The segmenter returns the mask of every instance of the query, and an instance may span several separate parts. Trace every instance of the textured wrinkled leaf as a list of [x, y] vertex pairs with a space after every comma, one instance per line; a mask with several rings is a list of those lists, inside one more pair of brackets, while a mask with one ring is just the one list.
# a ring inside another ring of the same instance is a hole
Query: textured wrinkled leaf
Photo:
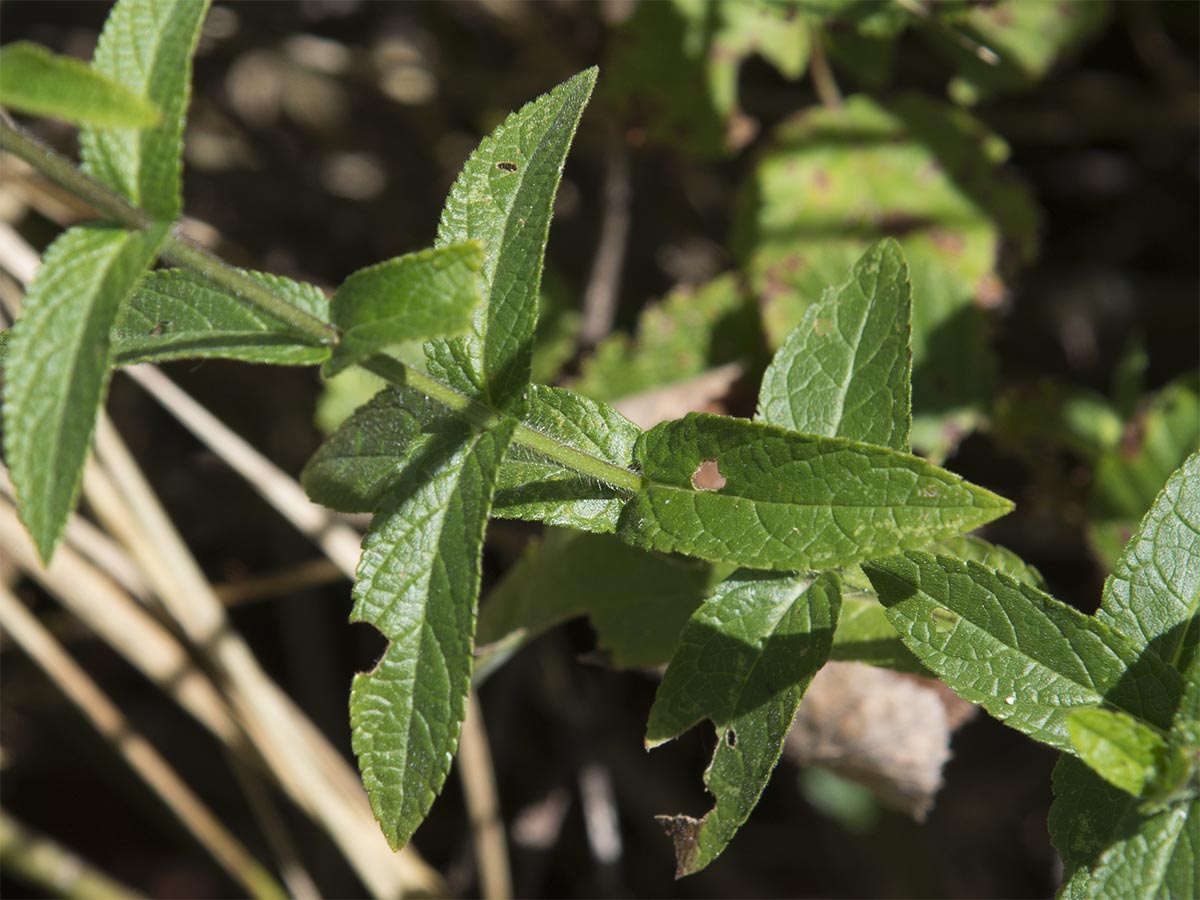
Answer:
[[702, 157], [718, 157], [738, 149], [754, 136], [755, 126], [740, 113], [737, 94], [739, 71], [744, 60], [757, 52], [789, 79], [799, 78], [807, 66], [810, 48], [808, 25], [781, 6], [752, 0], [672, 0], [637, 5], [633, 15], [613, 35], [604, 89], [627, 122], [642, 129], [651, 140], [683, 149]]
[[[498, 481], [492, 513], [497, 517], [533, 520], [595, 532], [614, 532], [626, 495], [616, 489], [569, 469], [525, 446], [513, 444], [505, 458]], [[523, 425], [616, 466], [629, 467], [640, 429], [610, 406], [563, 389], [532, 384], [528, 393], [528, 404]]]
[[1128, 544], [1106, 584], [1098, 617], [1139, 644], [1149, 647], [1165, 660], [1183, 671], [1188, 667], [1200, 641], [1200, 453], [1193, 453], [1166, 483]]
[[980, 307], [996, 303], [1004, 291], [997, 269], [1001, 245], [1014, 249], [1013, 259], [1028, 260], [1036, 250], [1037, 215], [1030, 191], [997, 168], [1007, 155], [1006, 145], [963, 111], [919, 96], [901, 97], [884, 107], [865, 97], [849, 97], [842, 109], [813, 108], [777, 126], [740, 200], [732, 241], [763, 307], [764, 324], [771, 344], [778, 347], [812, 303], [819, 301], [826, 286], [839, 283], [862, 250], [881, 237], [894, 236], [902, 247], [912, 286], [913, 444], [939, 459], [973, 426], [991, 389], [994, 361], [988, 346]]
[[441, 247], [474, 239], [484, 247], [485, 261], [481, 276], [481, 302], [474, 315], [470, 332], [458, 338], [432, 340], [426, 345], [430, 373], [499, 410], [520, 406], [530, 378], [532, 343], [537, 320], [539, 285], [553, 204], [567, 152], [598, 75], [596, 68], [585, 70], [507, 118], [470, 156], [445, 203], [435, 245]]
[[79, 60], [56, 54], [34, 43], [19, 41], [0, 47], [0, 105], [18, 111], [102, 127], [146, 128], [160, 123], [161, 114], [154, 104]]
[[647, 724], [646, 745], [651, 748], [675, 737], [707, 718], [717, 729], [717, 748], [703, 780], [717, 803], [700, 821], [686, 816], [659, 816], [675, 846], [677, 878], [703, 869], [722, 852], [753, 809], [779, 759], [798, 706], [812, 678], [828, 658], [839, 609], [839, 585], [835, 574], [779, 576], [769, 573], [741, 570], [725, 580], [691, 617], [659, 687]]
[[472, 664], [472, 640], [480, 581], [480, 555], [494, 481], [512, 431], [511, 422], [484, 433], [473, 432], [467, 425], [447, 417], [432, 425], [421, 453], [411, 460], [381, 506], [364, 541], [355, 587], [352, 620], [373, 623], [390, 641], [388, 649], [373, 671], [355, 676], [350, 703], [352, 742], [373, 810], [389, 843], [396, 849], [406, 844], [428, 811], [449, 770], [463, 720]]
[[640, 314], [635, 338], [619, 333], [608, 336], [583, 363], [581, 376], [572, 387], [579, 392], [598, 399], [613, 400], [692, 378], [717, 365], [752, 358], [759, 350], [761, 339], [757, 313], [749, 296], [734, 276], [726, 274], [698, 288], [682, 287], [673, 291], [659, 303], [650, 306]]
[[617, 529], [623, 540], [646, 549], [682, 552], [711, 560], [763, 568], [792, 570], [834, 567], [924, 544], [973, 528], [1010, 511], [1010, 502], [914, 457], [866, 444], [800, 434], [764, 424], [703, 414], [690, 414], [683, 419], [666, 422], [641, 435], [634, 456], [649, 484], [623, 508]]
[[[347, 512], [372, 511], [389, 491], [408, 460], [420, 452], [425, 428], [448, 413], [441, 405], [410, 388], [388, 388], [357, 410], [310, 459], [300, 478], [310, 497], [318, 503]], [[598, 532], [613, 531], [623, 499], [618, 491], [514, 443], [509, 447], [497, 480], [491, 513], [497, 517], [526, 518]], [[620, 466], [628, 466], [639, 429], [608, 406], [561, 389], [531, 385], [524, 424], [560, 442]]]
[[42, 264], [25, 297], [25, 311], [14, 326], [5, 364], [4, 421], [4, 454], [20, 502], [18, 510], [44, 561], [49, 561], [77, 497], [81, 475], [98, 413], [106, 395], [111, 359], [110, 330], [119, 307], [154, 260], [166, 236], [167, 226], [154, 226], [140, 233], [102, 226], [79, 226], [66, 231], [44, 253]]
[[617, 668], [648, 668], [666, 663], [674, 652], [681, 630], [717, 580], [712, 567], [700, 561], [644, 553], [609, 536], [553, 530], [546, 539], [531, 547], [497, 587], [487, 594], [479, 614], [477, 641], [481, 644], [494, 643], [521, 629], [526, 643], [553, 626], [578, 616], [586, 615], [597, 634], [597, 645]]
[[1099, 708], [1086, 708], [1074, 711], [1068, 716], [1066, 724], [1069, 737], [1079, 758], [1111, 784], [1136, 797], [1140, 796], [1154, 775], [1157, 763], [1166, 748], [1163, 737], [1137, 720], [1123, 713]]
[[330, 302], [333, 322], [342, 332], [342, 338], [326, 366], [326, 373], [331, 375], [392, 345], [427, 338], [449, 336], [465, 330], [480, 299], [478, 277], [483, 264], [482, 246], [474, 240], [405, 255], [355, 272], [344, 281]]
[[760, 420], [804, 433], [847, 438], [908, 453], [911, 421], [911, 357], [910, 342], [911, 290], [903, 257], [896, 241], [886, 240], [872, 246], [852, 268], [848, 279], [828, 291], [821, 301], [810, 307], [797, 327], [789, 334], [764, 375], [758, 398]]
[[1076, 752], [1065, 727], [1068, 715], [1076, 709], [1106, 705], [1166, 730], [1183, 689], [1180, 674], [1151, 652], [1142, 651], [1121, 634], [1036, 589], [970, 562], [915, 551], [862, 564], [893, 624], [913, 653], [962, 698], [980, 705], [1008, 725], [1063, 751]]
[[960, 40], [956, 40], [944, 29], [924, 29], [926, 35], [939, 50], [955, 63], [959, 73], [951, 85], [951, 94], [961, 102], [972, 103], [997, 93], [1025, 89], [1045, 76], [1057, 60], [1098, 33], [1108, 17], [1108, 3], [1099, 1], [1080, 3], [1075, 0], [1040, 0], [1032, 3], [1021, 0], [1003, 0], [985, 6], [969, 4], [958, 7], [942, 17], [947, 25], [967, 38], [992, 50], [998, 62], [986, 62]]
[[162, 114], [162, 123], [150, 130], [83, 128], [79, 136], [84, 169], [160, 220], [175, 220], [181, 213], [180, 179], [183, 125], [190, 97], [191, 59], [209, 0], [119, 0], [110, 12], [99, 39], [92, 64], [94, 69], [152, 103]]
[[[293, 333], [287, 326], [258, 311], [194, 273], [182, 270], [162, 270], [149, 273], [138, 285], [128, 303], [123, 305], [111, 332], [115, 364], [119, 365], [193, 358], [220, 358], [281, 365], [307, 365], [321, 362], [329, 356], [329, 348], [315, 344], [312, 338]], [[249, 278], [323, 322], [329, 319], [327, 298], [317, 287], [264, 273], [244, 272]]]
[[1200, 445], [1200, 380], [1193, 374], [1175, 380], [1160, 391], [1127, 423], [1124, 438], [1100, 457], [1095, 467], [1089, 500], [1090, 540], [1097, 553], [1108, 566], [1115, 567], [1123, 554], [1125, 546], [1168, 478]]
[[362, 368], [353, 367], [325, 381], [314, 412], [314, 421], [319, 430], [327, 436], [331, 435], [356, 411], [388, 385], [386, 381]]
[[1021, 559], [1017, 554], [1006, 548], [992, 543], [973, 535], [960, 535], [941, 540], [926, 548], [926, 552], [952, 557], [961, 561], [971, 561], [1039, 590], [1046, 591], [1046, 582], [1037, 568]]

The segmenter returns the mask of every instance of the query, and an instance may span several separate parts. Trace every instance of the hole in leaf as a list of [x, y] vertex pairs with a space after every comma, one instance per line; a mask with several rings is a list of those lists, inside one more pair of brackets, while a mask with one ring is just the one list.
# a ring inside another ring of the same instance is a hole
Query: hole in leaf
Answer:
[[693, 486], [696, 490], [709, 491], [717, 491], [724, 487], [728, 481], [720, 472], [716, 459], [704, 460], [698, 467], [691, 478]]
[[737, 744], [737, 733], [732, 729], [728, 729], [725, 734], [725, 744], [732, 749], [736, 748]]

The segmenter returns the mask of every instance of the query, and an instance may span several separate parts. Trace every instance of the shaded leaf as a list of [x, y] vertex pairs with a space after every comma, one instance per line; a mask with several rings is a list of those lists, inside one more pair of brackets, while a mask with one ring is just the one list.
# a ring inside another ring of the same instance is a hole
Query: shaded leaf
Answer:
[[326, 374], [334, 375], [345, 368], [393, 345], [415, 340], [452, 335], [465, 330], [480, 299], [478, 278], [483, 262], [482, 247], [475, 240], [405, 255], [355, 272], [344, 281], [331, 301], [332, 320], [343, 334], [326, 367]]
[[581, 376], [571, 387], [591, 397], [610, 401], [691, 379], [720, 364], [751, 358], [759, 351], [761, 340], [757, 314], [749, 297], [735, 276], [725, 275], [697, 288], [683, 287], [674, 290], [660, 302], [646, 308], [639, 316], [635, 338], [619, 333], [607, 337], [583, 363]]
[[962, 698], [979, 704], [1006, 724], [1058, 749], [1076, 752], [1065, 727], [1068, 715], [1075, 709], [1107, 705], [1165, 730], [1169, 725], [1183, 687], [1179, 674], [1151, 652], [1143, 652], [1121, 634], [1032, 587], [972, 563], [915, 551], [862, 564], [893, 624], [916, 656]]
[[[615, 531], [619, 514], [627, 495], [543, 456], [525, 446], [513, 444], [509, 449], [499, 476], [492, 513], [497, 517], [533, 520], [595, 532]], [[617, 466], [628, 467], [640, 429], [610, 406], [562, 389], [532, 384], [528, 393], [528, 407], [521, 423], [532, 429]]]
[[0, 47], [0, 105], [17, 111], [101, 127], [146, 128], [160, 123], [161, 115], [153, 103], [74, 58], [56, 54], [44, 47], [30, 42], [20, 41]]
[[1089, 499], [1089, 537], [1094, 548], [1108, 566], [1115, 567], [1124, 552], [1124, 547], [1169, 477], [1200, 445], [1200, 383], [1195, 375], [1187, 375], [1174, 381], [1157, 393], [1127, 425], [1121, 442], [1101, 455], [1095, 467]]
[[617, 531], [625, 541], [646, 549], [681, 552], [712, 560], [772, 569], [813, 569], [844, 565], [914, 546], [976, 527], [1009, 511], [1011, 503], [919, 459], [882, 448], [835, 438], [819, 438], [740, 419], [692, 414], [660, 425], [640, 437], [634, 456], [648, 483], [622, 510]]
[[1152, 780], [1158, 763], [1166, 748], [1165, 743], [1160, 735], [1137, 720], [1123, 713], [1097, 708], [1086, 708], [1073, 711], [1067, 719], [1067, 730], [1077, 756], [1108, 782], [1135, 797], [1141, 796], [1146, 785]]
[[[330, 348], [315, 344], [312, 339], [292, 332], [287, 326], [258, 311], [194, 273], [183, 270], [162, 270], [149, 273], [138, 285], [128, 303], [123, 305], [111, 330], [115, 365], [194, 358], [221, 358], [280, 365], [312, 365], [327, 359]], [[247, 277], [323, 322], [328, 320], [328, 299], [316, 286], [264, 273], [244, 272]]]
[[542, 265], [554, 200], [564, 162], [580, 118], [594, 86], [597, 69], [585, 70], [508, 117], [469, 157], [444, 206], [436, 243], [440, 247], [475, 239], [484, 247], [485, 261], [481, 276], [482, 301], [474, 315], [471, 331], [461, 337], [433, 340], [426, 344], [430, 373], [499, 410], [520, 407], [529, 380]]
[[79, 135], [84, 169], [159, 220], [175, 220], [181, 213], [180, 179], [183, 125], [190, 97], [191, 58], [208, 5], [207, 0], [119, 0], [110, 12], [98, 42], [92, 68], [152, 103], [162, 114], [162, 124], [149, 130], [84, 128]]
[[991, 388], [994, 362], [987, 344], [981, 308], [998, 302], [1004, 289], [997, 270], [1001, 246], [1012, 245], [1017, 259], [1029, 260], [1036, 249], [1036, 209], [1029, 191], [997, 168], [1007, 155], [1006, 145], [963, 111], [922, 97], [904, 96], [884, 107], [864, 96], [849, 97], [841, 110], [815, 108], [778, 125], [741, 198], [733, 236], [734, 246], [762, 303], [764, 323], [771, 344], [777, 347], [829, 284], [840, 284], [844, 273], [871, 242], [890, 235], [898, 240], [908, 265], [913, 297], [912, 317], [914, 445], [940, 459], [975, 422]]
[[479, 615], [477, 639], [480, 644], [493, 643], [523, 628], [525, 643], [557, 624], [586, 614], [597, 635], [597, 645], [617, 668], [649, 668], [667, 663], [674, 651], [684, 625], [718, 579], [710, 565], [695, 560], [649, 554], [627, 546], [611, 536], [555, 531], [530, 548], [485, 599]]
[[690, 618], [659, 688], [647, 724], [646, 744], [649, 748], [674, 738], [702, 720], [711, 720], [717, 731], [717, 748], [703, 780], [717, 802], [711, 811], [698, 820], [683, 815], [659, 817], [675, 845], [677, 878], [703, 869], [722, 852], [753, 809], [777, 763], [800, 701], [813, 677], [827, 659], [839, 610], [839, 587], [835, 574], [781, 576], [741, 569], [719, 585], [711, 597]]
[[644, 130], [649, 139], [683, 149], [702, 157], [717, 157], [736, 150], [753, 137], [755, 126], [739, 112], [737, 93], [739, 71], [743, 61], [756, 53], [766, 58], [785, 78], [797, 79], [807, 67], [810, 46], [808, 25], [779, 5], [751, 0], [673, 0], [638, 4], [631, 18], [613, 33], [604, 89], [627, 122]]
[[154, 260], [167, 234], [167, 225], [157, 225], [140, 232], [88, 224], [67, 230], [45, 251], [42, 264], [25, 297], [25, 311], [13, 328], [6, 359], [3, 412], [5, 457], [19, 500], [19, 512], [44, 561], [48, 562], [77, 499], [81, 475], [98, 414], [106, 394], [111, 361], [110, 330], [119, 307]]
[[844, 596], [841, 613], [835, 633], [830, 658], [837, 661], [856, 662], [913, 674], [927, 674], [928, 670], [904, 644], [881, 604], [873, 597]]
[[760, 420], [804, 433], [846, 438], [908, 452], [911, 415], [910, 285], [903, 257], [895, 241], [887, 240], [874, 245], [855, 263], [847, 280], [828, 290], [822, 300], [810, 307], [797, 327], [788, 335], [764, 376], [758, 397]]
[[410, 461], [382, 505], [366, 537], [354, 589], [352, 620], [373, 623], [391, 642], [373, 671], [355, 676], [350, 703], [352, 742], [373, 810], [389, 843], [396, 849], [406, 844], [428, 811], [449, 770], [463, 720], [472, 664], [472, 639], [480, 580], [480, 555], [494, 481], [512, 431], [511, 422], [484, 433], [473, 432], [465, 424], [446, 418], [431, 427], [421, 453]]

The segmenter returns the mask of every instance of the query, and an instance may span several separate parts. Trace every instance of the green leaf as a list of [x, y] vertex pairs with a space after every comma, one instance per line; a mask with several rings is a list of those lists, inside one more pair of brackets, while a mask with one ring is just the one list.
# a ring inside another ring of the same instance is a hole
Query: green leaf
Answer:
[[[522, 445], [513, 444], [505, 458], [498, 481], [492, 513], [497, 517], [533, 520], [595, 532], [615, 532], [619, 514], [626, 498], [620, 491], [563, 466]], [[628, 467], [640, 429], [610, 406], [563, 389], [531, 384], [528, 394], [528, 406], [522, 424], [554, 439], [618, 466]]]
[[111, 349], [109, 333], [120, 305], [155, 258], [168, 232], [164, 224], [141, 232], [91, 225], [75, 227], [62, 234], [44, 254], [42, 265], [26, 293], [24, 313], [14, 326], [6, 360], [3, 413], [5, 456], [20, 503], [19, 512], [44, 561], [49, 561], [77, 498], [81, 475], [99, 410], [104, 402], [110, 370]]
[[928, 675], [929, 671], [904, 644], [877, 599], [843, 595], [841, 611], [834, 636], [830, 659], [857, 662], [914, 674]]
[[353, 746], [374, 812], [392, 848], [404, 846], [427, 813], [446, 776], [457, 745], [470, 680], [475, 614], [480, 582], [480, 555], [495, 477], [512, 432], [511, 422], [481, 434], [448, 417], [434, 425], [420, 455], [411, 460], [381, 507], [364, 542], [355, 588], [352, 620], [373, 623], [392, 643], [373, 671], [355, 676], [351, 694], [350, 712]]
[[536, 325], [540, 278], [554, 200], [564, 162], [580, 118], [594, 87], [597, 69], [587, 69], [507, 118], [469, 157], [444, 206], [436, 243], [438, 247], [470, 240], [480, 241], [486, 254], [481, 279], [482, 302], [474, 314], [471, 331], [461, 337], [433, 340], [426, 344], [430, 374], [500, 410], [519, 407], [530, 380], [532, 343]]
[[1200, 380], [1192, 374], [1177, 379], [1166, 386], [1126, 425], [1125, 437], [1101, 456], [1095, 467], [1089, 500], [1090, 540], [1104, 562], [1114, 567], [1123, 553], [1125, 545], [1168, 478], [1200, 445]]
[[92, 68], [144, 98], [162, 112], [162, 123], [150, 130], [84, 128], [79, 135], [84, 169], [159, 220], [175, 220], [181, 213], [180, 175], [183, 125], [190, 96], [191, 58], [208, 5], [207, 0], [118, 0], [108, 16], [94, 55]]
[[758, 353], [762, 341], [757, 313], [751, 300], [735, 275], [724, 275], [698, 288], [684, 287], [675, 289], [659, 303], [647, 307], [638, 318], [636, 338], [620, 333], [613, 334], [600, 343], [594, 354], [583, 362], [581, 377], [572, 385], [576, 391], [598, 399], [612, 400], [694, 377], [717, 365], [746, 359]]
[[361, 368], [352, 367], [325, 381], [318, 399], [314, 417], [314, 421], [320, 431], [327, 436], [331, 435], [357, 410], [388, 385], [387, 381]]
[[810, 307], [799, 325], [788, 335], [763, 378], [759, 399], [759, 419], [799, 432], [834, 437], [842, 437], [908, 452], [911, 421], [911, 357], [910, 342], [911, 290], [902, 253], [893, 239], [874, 244], [853, 267], [847, 280], [828, 290], [822, 300]]
[[1121, 634], [1032, 587], [972, 563], [915, 551], [862, 564], [900, 637], [923, 663], [964, 699], [980, 705], [1008, 725], [1063, 751], [1076, 752], [1066, 729], [1067, 716], [1076, 709], [1106, 705], [1162, 729], [1168, 728], [1183, 686], [1179, 674], [1151, 652], [1142, 652]]
[[1160, 735], [1137, 720], [1123, 713], [1097, 708], [1086, 708], [1073, 711], [1067, 718], [1066, 727], [1077, 756], [1110, 783], [1135, 797], [1140, 796], [1153, 777], [1160, 758], [1165, 753], [1166, 744]]
[[[444, 407], [408, 387], [384, 390], [362, 407], [311, 457], [300, 478], [313, 501], [344, 511], [373, 511], [398, 477], [405, 463], [421, 450], [424, 430], [446, 414]], [[527, 518], [599, 532], [614, 530], [623, 497], [613, 488], [568, 469], [523, 446], [511, 444], [497, 482], [491, 514], [501, 517]], [[628, 466], [639, 430], [608, 406], [561, 389], [531, 385], [524, 425], [566, 444], [620, 466]]]
[[57, 118], [74, 123], [83, 123], [98, 127], [146, 128], [160, 123], [161, 114], [154, 104], [101, 74], [80, 60], [56, 54], [34, 43], [20, 41], [0, 47], [0, 105], [20, 112]]
[[522, 644], [560, 623], [586, 614], [597, 634], [597, 645], [617, 668], [651, 668], [669, 661], [685, 623], [719, 579], [708, 564], [684, 558], [649, 554], [627, 546], [611, 536], [552, 530], [544, 540], [533, 545], [486, 597], [479, 614], [477, 642], [491, 644], [523, 629]]
[[[329, 349], [289, 330], [287, 326], [254, 309], [195, 273], [182, 270], [162, 270], [149, 273], [138, 285], [128, 303], [123, 305], [111, 332], [115, 362], [117, 366], [191, 358], [220, 358], [279, 365], [308, 365], [322, 362], [329, 354]], [[318, 287], [263, 273], [243, 272], [249, 278], [324, 322], [329, 320], [328, 300]]]
[[1200, 469], [1200, 453], [1193, 453], [1167, 482], [1126, 547], [1106, 585], [1097, 617], [1132, 639], [1136, 644], [1150, 647], [1166, 661], [1182, 670], [1188, 667], [1200, 641]]
[[842, 109], [813, 108], [778, 125], [741, 197], [732, 241], [761, 305], [770, 345], [778, 347], [828, 285], [841, 283], [848, 268], [871, 243], [893, 235], [902, 247], [912, 285], [913, 445], [941, 459], [976, 422], [992, 388], [994, 364], [981, 308], [999, 300], [1004, 288], [998, 272], [1001, 246], [1010, 248], [1013, 261], [1028, 261], [1036, 252], [1037, 211], [1028, 188], [997, 168], [1009, 152], [1003, 142], [963, 111], [923, 97], [903, 96], [883, 107], [865, 96], [849, 97]]
[[707, 718], [717, 728], [717, 748], [703, 780], [716, 799], [715, 807], [700, 820], [684, 816], [659, 816], [675, 846], [678, 878], [701, 870], [720, 854], [753, 809], [777, 763], [800, 701], [813, 677], [828, 657], [839, 610], [839, 585], [835, 574], [781, 576], [741, 569], [723, 582], [689, 620], [658, 690], [647, 724], [646, 745], [651, 748], [675, 737]]
[[960, 535], [940, 540], [924, 550], [928, 552], [952, 557], [961, 561], [970, 561], [1041, 591], [1046, 591], [1046, 582], [1038, 570], [1009, 549], [989, 542], [974, 535]]
[[959, 74], [949, 88], [958, 102], [973, 103], [997, 93], [1026, 89], [1046, 75], [1057, 60], [1098, 33], [1108, 17], [1109, 7], [1105, 2], [1080, 3], [1075, 0], [1042, 0], [1032, 3], [1021, 0], [1003, 0], [986, 6], [965, 5], [941, 17], [950, 28], [993, 51], [999, 61], [991, 62], [982, 59], [960, 40], [955, 40], [946, 28], [926, 30], [926, 35], [939, 50], [956, 64]]
[[648, 483], [623, 509], [617, 529], [623, 540], [645, 549], [682, 552], [715, 561], [782, 570], [829, 568], [922, 545], [993, 520], [1011, 509], [1011, 503], [915, 457], [843, 439], [809, 436], [746, 420], [691, 413], [685, 418], [660, 424], [640, 437], [634, 455]]
[[613, 33], [604, 89], [628, 124], [642, 128], [651, 140], [677, 147], [703, 157], [719, 157], [739, 148], [754, 136], [754, 124], [739, 113], [737, 92], [739, 73], [743, 60], [757, 53], [769, 61], [788, 79], [797, 79], [807, 67], [810, 47], [808, 25], [780, 5], [748, 0], [674, 0], [639, 4], [630, 19]]
[[414, 340], [452, 335], [466, 330], [479, 300], [478, 274], [483, 266], [483, 250], [476, 240], [409, 254], [358, 271], [348, 277], [338, 289], [331, 304], [333, 321], [344, 333], [326, 367], [326, 374], [332, 376], [345, 368], [393, 345]]

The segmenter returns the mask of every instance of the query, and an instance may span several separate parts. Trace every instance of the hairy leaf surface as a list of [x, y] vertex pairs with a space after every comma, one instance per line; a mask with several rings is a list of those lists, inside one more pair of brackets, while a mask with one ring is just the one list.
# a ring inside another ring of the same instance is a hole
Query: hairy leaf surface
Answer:
[[110, 331], [118, 309], [155, 258], [168, 232], [165, 223], [138, 233], [105, 226], [77, 226], [62, 234], [45, 252], [41, 267], [26, 293], [24, 312], [14, 327], [5, 365], [4, 422], [5, 455], [20, 502], [20, 515], [45, 561], [49, 561], [77, 497], [81, 474], [99, 411], [104, 401], [110, 372]]
[[452, 335], [465, 330], [479, 301], [478, 275], [484, 263], [482, 248], [475, 240], [408, 254], [358, 271], [347, 278], [335, 293], [331, 305], [333, 321], [344, 333], [326, 368], [326, 374], [331, 375], [389, 346], [408, 341]]
[[691, 616], [659, 688], [647, 724], [646, 745], [651, 748], [675, 737], [707, 718], [717, 729], [717, 746], [704, 782], [716, 799], [716, 806], [700, 820], [684, 816], [659, 817], [675, 845], [678, 877], [701, 870], [720, 854], [753, 809], [777, 763], [800, 701], [813, 677], [828, 658], [839, 611], [839, 587], [835, 574], [778, 576], [773, 573], [740, 570], [719, 585], [713, 595]]
[[1159, 758], [1165, 751], [1165, 743], [1160, 735], [1139, 721], [1123, 713], [1099, 708], [1086, 708], [1072, 712], [1067, 719], [1067, 730], [1077, 756], [1110, 783], [1135, 797], [1141, 796], [1145, 787], [1153, 778]]
[[392, 643], [373, 671], [355, 676], [350, 703], [352, 741], [372, 807], [391, 846], [404, 846], [429, 810], [446, 777], [458, 740], [470, 679], [476, 607], [480, 581], [480, 556], [495, 478], [512, 431], [511, 422], [481, 434], [448, 417], [433, 425], [420, 453], [412, 458], [384, 501], [365, 540], [354, 589], [352, 620], [373, 623]]
[[[521, 445], [512, 444], [505, 458], [497, 485], [493, 514], [499, 517], [533, 520], [595, 532], [615, 532], [619, 513], [627, 496], [616, 489], [576, 472]], [[532, 384], [523, 424], [539, 432], [617, 466], [629, 467], [640, 429], [610, 406], [563, 389]]]
[[190, 97], [191, 59], [209, 0], [119, 0], [108, 16], [95, 51], [92, 68], [154, 104], [162, 113], [162, 123], [150, 130], [84, 128], [80, 134], [81, 151], [85, 169], [157, 219], [174, 221], [181, 213], [180, 179], [183, 125]]
[[618, 530], [624, 540], [646, 549], [683, 552], [707, 559], [760, 568], [791, 570], [839, 566], [913, 547], [978, 526], [1009, 511], [1011, 503], [917, 458], [867, 444], [800, 434], [764, 424], [703, 414], [690, 414], [682, 419], [664, 423], [641, 435], [634, 456], [649, 484], [622, 509]]
[[1075, 709], [1106, 705], [1166, 730], [1182, 692], [1182, 678], [1152, 652], [1140, 650], [1121, 634], [1032, 587], [972, 563], [915, 551], [862, 564], [896, 629], [916, 656], [963, 698], [980, 705], [1005, 723], [1061, 750], [1076, 752], [1066, 729], [1067, 716]]
[[161, 114], [154, 104], [75, 58], [56, 54], [41, 46], [27, 41], [19, 41], [0, 47], [0, 105], [30, 114], [54, 117], [71, 122], [101, 127], [146, 128], [160, 123]]
[[1179, 669], [1187, 669], [1200, 639], [1200, 453], [1194, 453], [1169, 479], [1126, 547], [1106, 584], [1098, 617], [1140, 644], [1148, 646]]
[[520, 406], [530, 379], [532, 344], [537, 318], [539, 285], [553, 204], [567, 152], [596, 80], [597, 69], [587, 69], [507, 118], [469, 157], [444, 206], [436, 243], [440, 247], [475, 239], [484, 247], [485, 261], [481, 278], [482, 301], [473, 318], [471, 330], [461, 337], [433, 340], [427, 344], [430, 373], [501, 411]]
[[[315, 344], [312, 338], [293, 333], [288, 327], [253, 308], [194, 273], [183, 270], [162, 270], [150, 273], [139, 283], [129, 302], [123, 305], [112, 330], [114, 361], [118, 365], [192, 358], [220, 358], [281, 365], [312, 365], [328, 358], [330, 348]], [[323, 322], [329, 320], [329, 303], [322, 291], [315, 286], [264, 273], [244, 272], [247, 277]]]
[[911, 353], [910, 344], [911, 292], [906, 265], [897, 243], [889, 239], [873, 245], [853, 267], [847, 280], [828, 290], [822, 300], [809, 308], [798, 326], [791, 331], [763, 377], [758, 400], [760, 420], [804, 433], [848, 438], [908, 453], [911, 422]]

